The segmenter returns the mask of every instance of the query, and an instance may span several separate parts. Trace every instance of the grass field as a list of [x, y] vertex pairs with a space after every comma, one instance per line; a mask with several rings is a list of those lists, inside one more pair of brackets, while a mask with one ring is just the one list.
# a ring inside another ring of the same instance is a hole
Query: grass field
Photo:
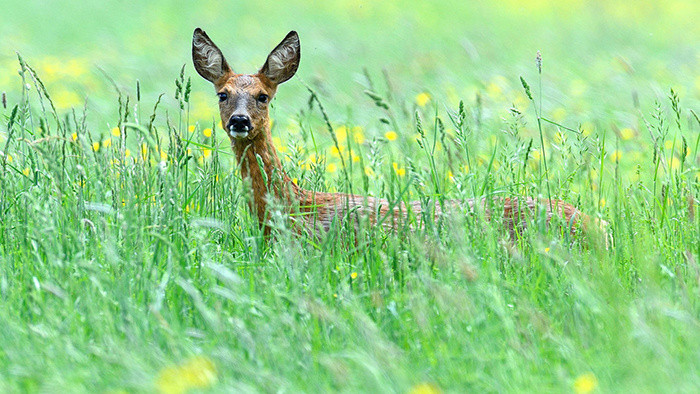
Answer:
[[[700, 5], [694, 0], [454, 2], [395, 1], [253, 2], [227, 7], [220, 2], [62, 3], [4, 0], [0, 24], [0, 248], [0, 392], [412, 392], [700, 392], [700, 134]], [[271, 49], [292, 29], [299, 31], [303, 56], [297, 77], [282, 85], [272, 105], [273, 135], [287, 173], [304, 188], [381, 196], [392, 201], [459, 199], [487, 196], [557, 196], [610, 223], [614, 246], [585, 245], [536, 220], [515, 245], [505, 241], [500, 223], [458, 216], [411, 233], [386, 234], [370, 227], [355, 233], [340, 225], [321, 240], [296, 235], [277, 214], [273, 241], [266, 240], [246, 204], [249, 194], [241, 181], [227, 138], [219, 126], [216, 92], [192, 68], [190, 46], [193, 28], [204, 27], [237, 72], [256, 72]], [[331, 120], [328, 128], [318, 102]]]

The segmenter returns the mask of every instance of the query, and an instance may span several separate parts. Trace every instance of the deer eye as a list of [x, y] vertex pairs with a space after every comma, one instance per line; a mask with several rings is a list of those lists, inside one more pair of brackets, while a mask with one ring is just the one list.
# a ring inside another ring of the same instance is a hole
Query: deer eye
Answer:
[[257, 98], [257, 100], [261, 103], [267, 103], [269, 99], [269, 96], [265, 94], [260, 94]]
[[219, 101], [221, 102], [225, 101], [228, 97], [227, 93], [223, 92], [219, 92], [221, 93], [217, 93], [218, 98], [219, 96]]

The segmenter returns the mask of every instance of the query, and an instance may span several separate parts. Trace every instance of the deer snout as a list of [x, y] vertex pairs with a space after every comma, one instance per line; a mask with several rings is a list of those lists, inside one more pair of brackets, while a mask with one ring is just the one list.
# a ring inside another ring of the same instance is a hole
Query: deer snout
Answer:
[[232, 115], [229, 120], [227, 124], [227, 129], [231, 137], [238, 138], [243, 138], [247, 137], [249, 133], [252, 128], [252, 124], [249, 116], [245, 115]]

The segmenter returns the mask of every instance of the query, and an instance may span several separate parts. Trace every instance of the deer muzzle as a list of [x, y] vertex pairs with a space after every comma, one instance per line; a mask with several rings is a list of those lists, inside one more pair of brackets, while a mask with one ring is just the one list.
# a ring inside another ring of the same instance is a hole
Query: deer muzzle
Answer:
[[247, 137], [252, 129], [252, 124], [249, 116], [245, 115], [232, 115], [228, 122], [226, 127], [230, 136], [234, 138], [243, 138]]

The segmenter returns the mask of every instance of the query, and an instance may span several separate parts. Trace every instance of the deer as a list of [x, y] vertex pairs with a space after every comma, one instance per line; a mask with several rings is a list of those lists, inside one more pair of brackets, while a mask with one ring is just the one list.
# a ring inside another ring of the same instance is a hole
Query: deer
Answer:
[[294, 220], [296, 230], [319, 235], [328, 232], [335, 221], [351, 220], [355, 221], [366, 220], [389, 231], [395, 230], [413, 214], [416, 218], [435, 218], [459, 207], [466, 207], [471, 211], [481, 208], [485, 219], [489, 221], [501, 214], [504, 228], [513, 236], [524, 228], [528, 218], [543, 210], [548, 224], [555, 216], [562, 219], [572, 234], [605, 232], [606, 223], [598, 219], [592, 219], [565, 201], [522, 196], [470, 199], [426, 206], [417, 201], [397, 204], [381, 198], [340, 193], [330, 193], [302, 189], [286, 175], [272, 140], [269, 107], [279, 85], [291, 79], [299, 68], [301, 53], [299, 35], [293, 30], [271, 51], [262, 67], [254, 74], [240, 74], [233, 71], [221, 51], [201, 28], [196, 28], [193, 35], [192, 56], [195, 69], [199, 75], [213, 84], [218, 97], [221, 124], [226, 132], [240, 167], [241, 178], [246, 181], [253, 193], [248, 205], [267, 235], [270, 234], [270, 216], [272, 205], [283, 208]]

